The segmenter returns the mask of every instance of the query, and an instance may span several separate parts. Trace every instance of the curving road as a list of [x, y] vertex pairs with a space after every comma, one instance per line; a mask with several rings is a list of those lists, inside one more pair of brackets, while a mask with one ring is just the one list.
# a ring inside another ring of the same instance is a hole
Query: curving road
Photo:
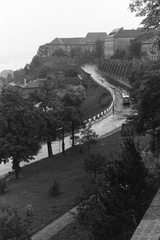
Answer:
[[[102, 138], [114, 132], [118, 129], [120, 129], [122, 124], [124, 123], [126, 118], [126, 114], [128, 114], [130, 110], [129, 108], [124, 109], [123, 107], [121, 95], [118, 89], [113, 86], [106, 81], [106, 80], [102, 78], [96, 67], [97, 66], [90, 64], [92, 65], [87, 65], [83, 66], [83, 68], [86, 72], [90, 73], [92, 77], [96, 82], [104, 87], [112, 93], [114, 97], [114, 115], [111, 108], [110, 112], [103, 118], [103, 119], [98, 122], [93, 124], [92, 127], [94, 131], [98, 134], [99, 138]], [[43, 144], [41, 149], [37, 155], [35, 156], [35, 160], [31, 161], [29, 164], [33, 162], [38, 161], [43, 158], [47, 157], [47, 148], [46, 144]], [[1, 164], [0, 167], [0, 177], [4, 176], [6, 174], [13, 169], [11, 167], [11, 162], [6, 164]], [[61, 145], [62, 147], [61, 141], [56, 141], [52, 143], [52, 145], [53, 153], [56, 154], [62, 152], [62, 150]], [[65, 137], [65, 149], [67, 149], [71, 147], [71, 143], [70, 136], [66, 136], [68, 137]], [[21, 166], [27, 165], [28, 163], [21, 162]]]

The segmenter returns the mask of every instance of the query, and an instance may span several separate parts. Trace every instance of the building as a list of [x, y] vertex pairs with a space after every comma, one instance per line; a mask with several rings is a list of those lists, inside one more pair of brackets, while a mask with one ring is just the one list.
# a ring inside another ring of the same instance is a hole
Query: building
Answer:
[[117, 49], [127, 50], [128, 49], [130, 45], [130, 41], [138, 36], [142, 34], [144, 34], [145, 31], [140, 28], [130, 30], [126, 30], [122, 28], [118, 28], [114, 30], [106, 36], [105, 41], [105, 58], [108, 59], [112, 56], [113, 56]]
[[86, 37], [74, 38], [56, 38], [51, 42], [47, 44], [47, 46], [49, 50], [49, 55], [52, 56], [52, 55], [55, 51], [56, 50], [61, 48], [62, 49], [67, 53], [70, 53], [70, 50], [73, 48], [81, 48], [83, 52], [85, 50], [93, 51], [95, 46], [95, 42], [100, 39], [100, 40], [104, 41], [107, 34], [104, 32], [91, 32], [87, 34]]
[[18, 83], [20, 82], [15, 83], [13, 82], [9, 83], [9, 86], [17, 88], [20, 93], [21, 93], [24, 98], [27, 98], [31, 92], [39, 92], [41, 88], [41, 87], [46, 79], [38, 79], [31, 81], [30, 80], [27, 84], [26, 79], [24, 79], [23, 83]]
[[160, 59], [160, 37], [156, 36], [153, 37], [147, 40], [142, 41], [141, 44], [141, 50], [142, 60], [154, 60], [152, 61]]

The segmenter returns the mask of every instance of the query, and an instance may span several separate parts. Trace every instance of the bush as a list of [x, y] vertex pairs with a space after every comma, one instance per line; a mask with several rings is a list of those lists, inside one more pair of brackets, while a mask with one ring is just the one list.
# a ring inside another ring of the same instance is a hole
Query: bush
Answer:
[[1, 207], [0, 210], [0, 240], [16, 240], [14, 239], [23, 240], [31, 240], [30, 232], [31, 230], [31, 222], [29, 218], [23, 219], [19, 215], [16, 209], [12, 209], [7, 207]]
[[52, 196], [56, 196], [60, 194], [61, 192], [60, 185], [59, 181], [58, 183], [56, 179], [55, 178], [54, 182], [49, 191], [49, 194]]
[[4, 178], [2, 179], [0, 179], [0, 193], [3, 194], [5, 190], [6, 186], [6, 179]]

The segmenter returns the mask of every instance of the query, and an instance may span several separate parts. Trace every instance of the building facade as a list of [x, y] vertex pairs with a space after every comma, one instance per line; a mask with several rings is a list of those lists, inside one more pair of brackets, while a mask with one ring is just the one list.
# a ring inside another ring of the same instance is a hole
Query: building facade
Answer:
[[55, 50], [62, 48], [66, 53], [70, 53], [71, 49], [74, 48], [81, 48], [83, 52], [84, 51], [86, 50], [93, 51], [95, 47], [95, 42], [100, 39], [100, 40], [104, 41], [107, 34], [104, 32], [91, 32], [87, 34], [86, 37], [78, 38], [56, 38], [51, 42], [47, 44], [47, 46], [49, 50], [49, 56], [51, 56], [54, 54]]
[[160, 38], [156, 36], [147, 40], [142, 41], [141, 44], [141, 50], [142, 60], [149, 60], [153, 61], [158, 60], [160, 59]]
[[126, 30], [122, 28], [117, 28], [107, 35], [105, 39], [105, 58], [108, 59], [115, 54], [115, 53], [117, 49], [128, 50], [128, 49], [130, 45], [130, 41], [140, 35], [144, 33], [145, 32], [141, 30], [143, 29], [137, 28], [139, 29]]

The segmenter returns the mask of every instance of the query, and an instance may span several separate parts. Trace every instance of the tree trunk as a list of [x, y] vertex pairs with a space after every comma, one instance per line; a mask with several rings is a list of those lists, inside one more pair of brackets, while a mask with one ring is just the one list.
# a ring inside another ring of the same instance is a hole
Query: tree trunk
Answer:
[[74, 147], [74, 122], [72, 120], [71, 130], [72, 128], [72, 147]]
[[64, 128], [62, 128], [62, 148], [63, 156], [65, 156], [65, 149], [64, 136]]
[[52, 156], [53, 154], [52, 150], [51, 141], [49, 140], [47, 140], [47, 144], [48, 152], [48, 157]]
[[15, 179], [19, 179], [19, 174], [21, 169], [19, 163], [19, 161], [13, 159], [13, 164], [12, 169], [16, 170], [15, 171]]

